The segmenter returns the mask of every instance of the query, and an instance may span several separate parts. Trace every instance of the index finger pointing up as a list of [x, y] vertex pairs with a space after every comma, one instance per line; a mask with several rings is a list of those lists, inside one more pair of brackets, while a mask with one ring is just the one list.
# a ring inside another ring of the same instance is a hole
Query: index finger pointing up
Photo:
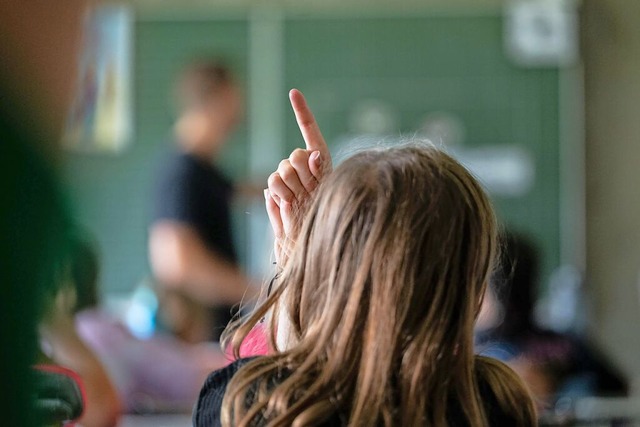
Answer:
[[324, 162], [330, 162], [330, 155], [328, 147], [323, 137], [312, 113], [308, 106], [304, 97], [300, 91], [296, 89], [292, 89], [289, 93], [290, 101], [295, 114], [296, 119], [306, 145], [306, 149], [312, 151], [319, 151]]

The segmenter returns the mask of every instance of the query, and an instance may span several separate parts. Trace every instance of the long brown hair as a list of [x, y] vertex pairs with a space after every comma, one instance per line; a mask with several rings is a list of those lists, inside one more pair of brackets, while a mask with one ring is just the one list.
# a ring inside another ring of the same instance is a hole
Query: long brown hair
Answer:
[[[271, 345], [277, 350], [272, 356], [257, 358], [241, 368], [228, 385], [222, 409], [222, 425], [314, 425], [337, 420], [347, 426], [399, 426], [447, 425], [448, 409], [453, 398], [471, 426], [487, 425], [487, 416], [479, 390], [479, 381], [488, 382], [502, 410], [512, 415], [523, 425], [533, 425], [534, 410], [527, 393], [515, 375], [500, 364], [473, 356], [473, 325], [497, 254], [496, 220], [488, 198], [476, 180], [454, 159], [429, 144], [406, 145], [366, 150], [347, 159], [322, 183], [306, 212], [285, 266], [270, 295], [252, 314], [229, 331], [236, 352], [251, 328], [267, 314]], [[284, 314], [290, 330], [288, 348], [277, 349], [276, 329]]]

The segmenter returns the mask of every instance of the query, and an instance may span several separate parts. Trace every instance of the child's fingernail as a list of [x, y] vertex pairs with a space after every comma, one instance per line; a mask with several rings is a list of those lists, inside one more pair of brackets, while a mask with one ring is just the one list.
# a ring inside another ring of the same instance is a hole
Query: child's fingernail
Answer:
[[316, 151], [311, 154], [311, 158], [314, 163], [316, 166], [320, 166], [322, 162], [321, 156], [319, 151]]
[[269, 195], [269, 191], [268, 189], [264, 189], [263, 191], [265, 199], [266, 200], [268, 199]]

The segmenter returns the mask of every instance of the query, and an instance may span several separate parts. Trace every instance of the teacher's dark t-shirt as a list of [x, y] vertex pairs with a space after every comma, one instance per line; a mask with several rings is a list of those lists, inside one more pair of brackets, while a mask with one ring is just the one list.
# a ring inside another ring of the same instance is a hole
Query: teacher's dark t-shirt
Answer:
[[[230, 203], [233, 193], [232, 183], [211, 163], [194, 155], [174, 151], [163, 164], [157, 175], [154, 204], [153, 221], [170, 220], [185, 224], [195, 231], [209, 250], [215, 252], [233, 263], [237, 263], [237, 257], [233, 242]], [[215, 330], [212, 334], [213, 338], [217, 338], [232, 316], [232, 307], [220, 305], [212, 308], [214, 318]]]

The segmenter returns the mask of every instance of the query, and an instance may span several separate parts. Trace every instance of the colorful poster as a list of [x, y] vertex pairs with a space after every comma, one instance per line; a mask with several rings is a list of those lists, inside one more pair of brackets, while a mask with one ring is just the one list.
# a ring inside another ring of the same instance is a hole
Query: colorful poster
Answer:
[[86, 25], [83, 54], [81, 55], [77, 94], [69, 117], [64, 144], [73, 150], [104, 152], [118, 152], [124, 149], [130, 140], [132, 131], [131, 80], [132, 58], [132, 13], [128, 7], [119, 5], [107, 5], [96, 8], [88, 17]]

